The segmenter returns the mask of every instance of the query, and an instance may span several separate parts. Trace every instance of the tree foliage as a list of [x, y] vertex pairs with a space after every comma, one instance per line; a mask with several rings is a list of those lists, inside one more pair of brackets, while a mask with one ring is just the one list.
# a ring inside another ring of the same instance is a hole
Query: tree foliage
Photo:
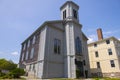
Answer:
[[4, 59], [0, 59], [0, 71], [3, 70], [12, 70], [16, 68], [18, 66], [11, 61], [8, 61]]
[[25, 74], [25, 71], [22, 69], [18, 68], [15, 69], [10, 72], [11, 77], [12, 75], [14, 79], [15, 78], [21, 78], [19, 77]]
[[[17, 68], [17, 64], [15, 64], [11, 61], [9, 61], [4, 59], [0, 59], [0, 79], [7, 79], [20, 78], [20, 76], [25, 74], [25, 71], [23, 69]], [[4, 70], [9, 71], [8, 73], [1, 72]]]

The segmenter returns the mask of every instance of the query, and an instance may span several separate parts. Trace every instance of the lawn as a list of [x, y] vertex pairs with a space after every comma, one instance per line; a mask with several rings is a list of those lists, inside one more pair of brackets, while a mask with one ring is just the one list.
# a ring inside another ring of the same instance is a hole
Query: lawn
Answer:
[[120, 80], [120, 78], [95, 78], [83, 79], [73, 79], [61, 78], [55, 78], [50, 80]]

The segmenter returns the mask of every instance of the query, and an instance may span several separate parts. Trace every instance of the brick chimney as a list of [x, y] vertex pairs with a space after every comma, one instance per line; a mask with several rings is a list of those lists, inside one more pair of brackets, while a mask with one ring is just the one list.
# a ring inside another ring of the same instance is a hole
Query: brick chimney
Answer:
[[98, 40], [102, 40], [103, 38], [102, 29], [100, 28], [98, 29], [97, 30]]

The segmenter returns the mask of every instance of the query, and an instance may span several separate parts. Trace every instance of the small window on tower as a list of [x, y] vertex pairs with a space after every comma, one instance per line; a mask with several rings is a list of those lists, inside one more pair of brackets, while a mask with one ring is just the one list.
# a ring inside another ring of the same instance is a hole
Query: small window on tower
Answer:
[[78, 19], [77, 18], [77, 12], [74, 8], [73, 10], [73, 14], [74, 18]]
[[66, 17], [66, 10], [64, 10], [63, 13], [63, 19], [67, 18]]

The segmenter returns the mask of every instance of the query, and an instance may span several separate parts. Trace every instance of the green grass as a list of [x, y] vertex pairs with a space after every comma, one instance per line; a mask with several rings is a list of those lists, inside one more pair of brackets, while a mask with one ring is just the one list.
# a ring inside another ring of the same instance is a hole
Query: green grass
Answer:
[[120, 78], [93, 78], [93, 80], [120, 80]]
[[[120, 78], [90, 78], [90, 80], [120, 80]], [[85, 80], [83, 79], [73, 79], [61, 78], [55, 78], [53, 79], [49, 79], [52, 80]], [[88, 78], [88, 80], [89, 80], [89, 79]]]

